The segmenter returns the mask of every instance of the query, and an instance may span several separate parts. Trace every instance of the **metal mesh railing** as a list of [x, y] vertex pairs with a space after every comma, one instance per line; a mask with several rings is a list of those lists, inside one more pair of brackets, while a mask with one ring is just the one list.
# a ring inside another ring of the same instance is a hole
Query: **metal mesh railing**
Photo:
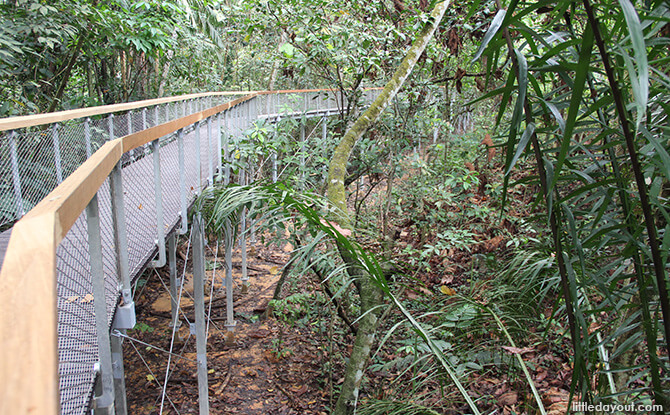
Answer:
[[0, 230], [6, 229], [33, 207], [66, 178], [105, 142], [116, 137], [120, 137], [182, 117], [186, 114], [221, 104], [230, 100], [232, 96], [211, 96], [174, 102], [122, 112], [74, 119], [63, 122], [2, 132], [0, 136]]

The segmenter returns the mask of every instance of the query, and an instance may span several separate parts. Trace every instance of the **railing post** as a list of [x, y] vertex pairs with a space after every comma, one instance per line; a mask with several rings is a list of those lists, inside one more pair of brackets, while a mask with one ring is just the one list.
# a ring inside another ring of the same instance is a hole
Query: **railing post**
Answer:
[[216, 143], [216, 162], [217, 180], [220, 181], [222, 174], [222, 145], [221, 118], [222, 116], [220, 112], [217, 115], [217, 124], [216, 128], [217, 132], [215, 135]]
[[24, 202], [23, 204], [20, 176], [19, 166], [16, 141], [16, 134], [13, 130], [9, 132], [10, 152], [14, 193], [16, 204], [16, 219], [19, 219], [25, 215]]
[[205, 332], [204, 285], [205, 268], [204, 259], [204, 237], [203, 220], [198, 212], [193, 224], [193, 260], [194, 290], [195, 323], [196, 329], [196, 348], [199, 401], [199, 415], [209, 415], [209, 403], [207, 373], [207, 358], [206, 349], [207, 333]]
[[212, 150], [212, 126], [211, 117], [208, 117], [206, 121], [207, 131], [207, 148], [206, 155], [207, 153], [208, 177], [208, 185], [213, 185], [213, 168], [212, 163], [213, 165], [212, 155], [213, 151]]
[[105, 284], [105, 277], [103, 267], [102, 248], [99, 211], [97, 195], [94, 195], [86, 208], [86, 215], [88, 234], [88, 244], [90, 259], [90, 268], [92, 279], [95, 319], [98, 347], [99, 369], [102, 394], [94, 398], [93, 405], [95, 414], [107, 414], [113, 412], [114, 400], [114, 384], [107, 311]]
[[155, 204], [156, 208], [157, 234], [158, 239], [156, 243], [158, 247], [159, 260], [155, 260], [150, 263], [150, 267], [158, 268], [162, 267], [166, 264], [165, 245], [165, 228], [163, 214], [162, 185], [160, 162], [159, 143], [159, 139], [157, 139], [152, 141], [154, 176], [154, 182]]
[[108, 132], [109, 136], [108, 141], [111, 141], [115, 139], [114, 128], [114, 114], [110, 114], [107, 119], [108, 121]]
[[171, 300], [171, 327], [178, 327], [178, 311], [179, 305], [177, 301], [178, 291], [182, 283], [182, 279], [177, 277], [176, 248], [177, 246], [175, 233], [171, 233], [168, 238], [168, 257], [170, 281], [169, 292]]
[[196, 191], [196, 194], [200, 194], [200, 192], [202, 185], [202, 180], [201, 157], [201, 143], [200, 130], [201, 128], [200, 121], [195, 123], [195, 141], [196, 141], [195, 145], [196, 155], [196, 171], [197, 183], [195, 191]]
[[61, 183], [63, 180], [61, 157], [59, 139], [59, 123], [54, 123], [52, 127], [53, 133], [54, 158], [55, 163], [57, 183]]
[[85, 143], [85, 147], [87, 158], [90, 158], [92, 154], [91, 142], [90, 117], [86, 117], [84, 120], [84, 129]]
[[224, 117], [226, 133], [225, 137], [225, 141], [223, 142], [225, 163], [224, 170], [224, 185], [228, 185], [230, 182], [230, 163], [231, 163], [229, 151], [229, 140], [231, 136], [232, 127], [231, 126], [231, 111], [230, 109], [225, 112]]
[[186, 195], [185, 166], [184, 134], [183, 129], [179, 129], [177, 133], [178, 156], [179, 170], [180, 205], [181, 209], [179, 213], [181, 217], [181, 227], [179, 231], [183, 236], [188, 230], [188, 224], [187, 211], [188, 209]]

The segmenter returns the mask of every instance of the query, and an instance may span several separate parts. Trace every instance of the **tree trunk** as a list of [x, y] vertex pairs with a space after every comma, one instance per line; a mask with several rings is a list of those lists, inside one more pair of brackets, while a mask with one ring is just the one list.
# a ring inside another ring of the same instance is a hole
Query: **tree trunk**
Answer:
[[66, 86], [68, 82], [73, 68], [79, 55], [82, 46], [85, 38], [85, 34], [80, 34], [80, 36], [65, 69], [63, 70], [62, 80], [58, 89], [47, 111], [48, 112], [53, 112], [60, 105], [63, 94]]
[[442, 1], [436, 5], [426, 25], [420, 33], [391, 79], [386, 85], [380, 95], [361, 116], [354, 123], [345, 134], [335, 150], [330, 163], [327, 192], [329, 200], [335, 210], [335, 216], [341, 224], [349, 226], [350, 219], [347, 214], [344, 181], [347, 163], [353, 148], [356, 143], [378, 118], [403, 86], [405, 80], [409, 76], [428, 43], [431, 39], [449, 4], [449, 1]]
[[[327, 195], [336, 220], [345, 228], [351, 228], [351, 220], [346, 208], [346, 197], [344, 184], [348, 160], [355, 144], [379, 117], [403, 85], [405, 80], [409, 76], [428, 43], [431, 39], [448, 6], [449, 1], [442, 1], [435, 6], [428, 21], [413, 43], [406, 56], [380, 95], [362, 115], [354, 123], [348, 130], [336, 148], [330, 163], [327, 187]], [[383, 294], [368, 275], [363, 274], [361, 268], [354, 266], [349, 268], [360, 295], [362, 316], [359, 320], [359, 327], [345, 372], [345, 376], [340, 395], [334, 410], [335, 415], [352, 414], [356, 406], [363, 377], [373, 344], [383, 301]], [[340, 249], [344, 262], [351, 265], [357, 262], [346, 254], [346, 250]]]

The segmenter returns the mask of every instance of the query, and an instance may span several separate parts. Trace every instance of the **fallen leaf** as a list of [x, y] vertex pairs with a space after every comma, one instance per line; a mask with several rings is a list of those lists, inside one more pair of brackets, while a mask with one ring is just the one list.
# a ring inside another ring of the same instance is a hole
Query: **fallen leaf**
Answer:
[[80, 301], [83, 303], [89, 303], [93, 301], [94, 299], [93, 295], [92, 294], [88, 294]]
[[150, 375], [146, 375], [146, 376], [147, 381], [151, 381], [150, 382], [155, 380], [155, 377], [153, 375], [149, 374]]
[[516, 404], [517, 403], [518, 397], [517, 393], [513, 391], [504, 394], [499, 397], [499, 403], [502, 405], [507, 405], [507, 406]]
[[448, 296], [452, 296], [456, 294], [456, 291], [453, 289], [444, 285], [440, 287], [440, 291], [444, 294]]
[[76, 301], [81, 297], [77, 296], [72, 296], [70, 297], [65, 301], [70, 303]]
[[449, 284], [453, 281], [454, 277], [453, 275], [445, 275], [447, 276], [443, 276], [440, 282], [444, 285]]
[[525, 353], [533, 352], [535, 350], [529, 347], [523, 348], [522, 348], [507, 346], [502, 346], [502, 348], [510, 353], [515, 354], [519, 354], [521, 355]]
[[142, 204], [141, 203], [138, 207], [139, 210], [142, 210], [143, 208]]

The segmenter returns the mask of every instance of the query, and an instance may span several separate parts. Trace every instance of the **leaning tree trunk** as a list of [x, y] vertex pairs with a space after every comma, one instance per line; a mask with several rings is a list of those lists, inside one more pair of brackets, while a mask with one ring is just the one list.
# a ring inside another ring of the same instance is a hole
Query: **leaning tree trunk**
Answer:
[[[450, 2], [442, 1], [435, 6], [424, 28], [418, 35], [404, 59], [380, 95], [347, 131], [335, 150], [330, 163], [328, 180], [327, 195], [333, 209], [333, 217], [345, 228], [351, 228], [350, 218], [346, 206], [346, 197], [344, 184], [347, 163], [355, 144], [379, 117], [401, 88], [405, 80], [409, 76], [428, 43], [432, 38]], [[333, 412], [337, 415], [353, 413], [359, 394], [359, 390], [373, 343], [383, 300], [382, 292], [359, 267], [351, 266], [350, 272], [357, 282], [356, 284], [361, 300], [361, 317], [359, 321], [359, 327], [351, 354], [345, 372], [345, 376], [340, 395]], [[354, 259], [346, 255], [346, 250], [341, 249], [343, 260], [350, 265], [355, 265]]]

